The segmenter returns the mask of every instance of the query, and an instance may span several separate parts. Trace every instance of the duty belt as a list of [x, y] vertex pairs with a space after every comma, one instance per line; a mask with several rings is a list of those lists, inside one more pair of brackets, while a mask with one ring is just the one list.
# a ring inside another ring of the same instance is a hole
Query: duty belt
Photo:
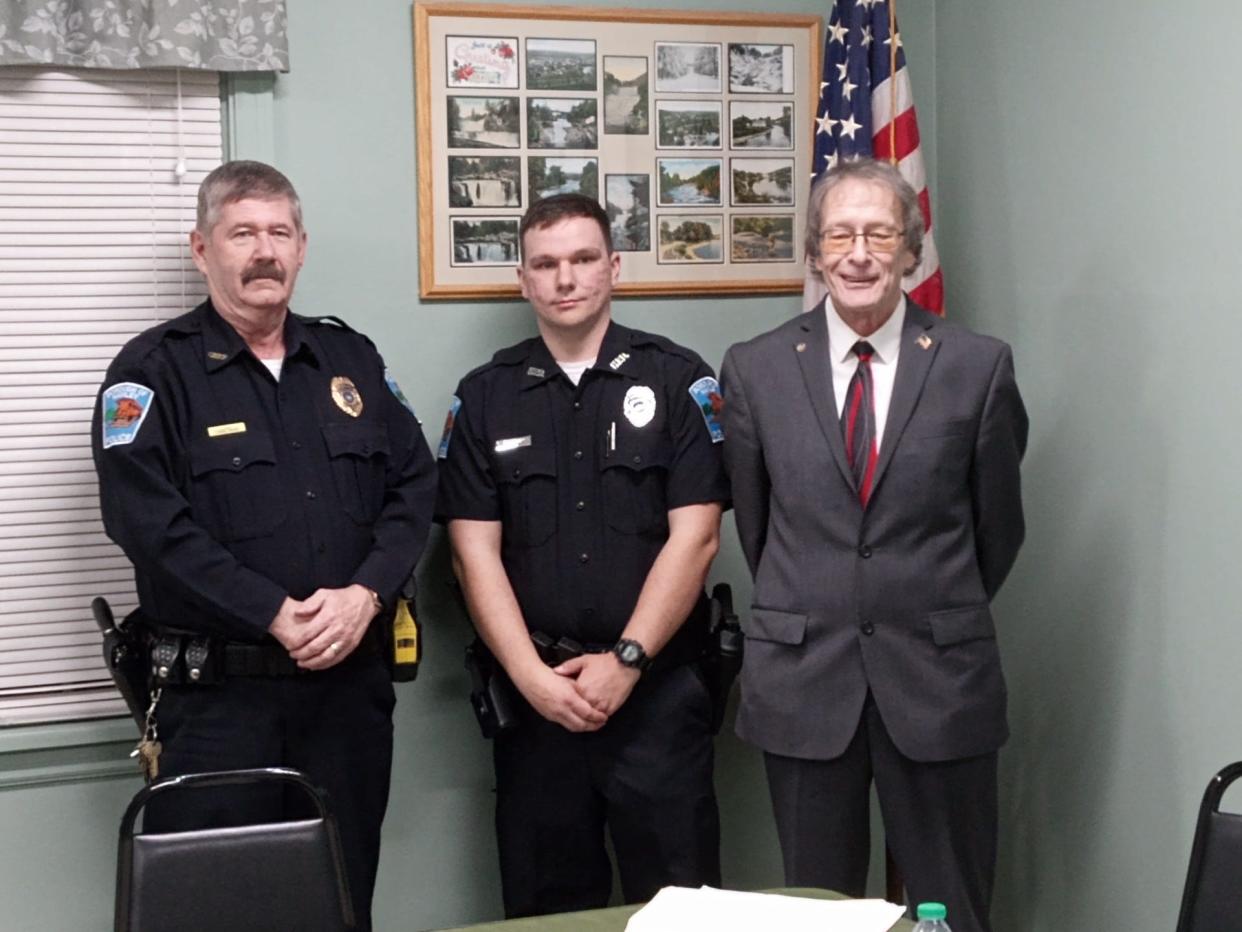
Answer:
[[[535, 630], [530, 632], [530, 637], [541, 660], [547, 665], [553, 667], [584, 654], [599, 654], [612, 652], [614, 643], [581, 643], [567, 637], [556, 638], [542, 631]], [[689, 642], [685, 637], [676, 637], [653, 659], [648, 673], [658, 673], [700, 659], [703, 655], [703, 647]]]
[[[167, 629], [151, 631], [149, 643], [151, 680], [156, 685], [182, 684], [207, 685], [229, 677], [285, 677], [311, 672], [299, 667], [283, 646], [277, 643], [264, 644], [224, 641], [214, 637]], [[352, 655], [366, 656], [378, 653], [377, 639], [368, 630]]]

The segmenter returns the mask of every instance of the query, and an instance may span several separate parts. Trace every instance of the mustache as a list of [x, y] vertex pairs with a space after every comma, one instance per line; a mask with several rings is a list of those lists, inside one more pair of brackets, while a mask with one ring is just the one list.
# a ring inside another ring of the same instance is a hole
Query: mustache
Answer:
[[266, 260], [255, 263], [242, 274], [242, 283], [246, 284], [258, 279], [271, 279], [281, 283], [285, 282], [285, 273], [276, 261]]

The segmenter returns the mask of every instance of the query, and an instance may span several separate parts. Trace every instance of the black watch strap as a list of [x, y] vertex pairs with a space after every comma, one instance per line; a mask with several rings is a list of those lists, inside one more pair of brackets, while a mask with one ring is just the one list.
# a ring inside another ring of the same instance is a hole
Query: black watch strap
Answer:
[[651, 661], [641, 643], [635, 640], [622, 638], [614, 645], [612, 652], [622, 665], [637, 670], [641, 673], [646, 671], [651, 665]]

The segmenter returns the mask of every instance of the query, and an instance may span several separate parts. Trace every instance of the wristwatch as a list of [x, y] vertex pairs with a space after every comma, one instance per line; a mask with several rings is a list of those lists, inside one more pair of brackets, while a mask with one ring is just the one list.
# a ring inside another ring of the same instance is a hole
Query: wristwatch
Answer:
[[622, 638], [614, 645], [612, 652], [623, 666], [636, 670], [641, 673], [646, 671], [651, 666], [651, 661], [641, 643], [635, 640]]

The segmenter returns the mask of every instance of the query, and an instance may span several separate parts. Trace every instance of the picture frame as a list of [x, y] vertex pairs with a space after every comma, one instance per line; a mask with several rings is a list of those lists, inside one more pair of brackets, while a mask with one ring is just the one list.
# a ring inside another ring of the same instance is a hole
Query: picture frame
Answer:
[[622, 256], [618, 295], [675, 295], [802, 292], [805, 275], [803, 236], [822, 52], [819, 15], [480, 4], [433, 1], [414, 3], [414, 74], [416, 98], [419, 295], [425, 299], [508, 299], [520, 296], [515, 270], [520, 261], [519, 222], [534, 199], [571, 190], [598, 199], [606, 214], [615, 251]]

